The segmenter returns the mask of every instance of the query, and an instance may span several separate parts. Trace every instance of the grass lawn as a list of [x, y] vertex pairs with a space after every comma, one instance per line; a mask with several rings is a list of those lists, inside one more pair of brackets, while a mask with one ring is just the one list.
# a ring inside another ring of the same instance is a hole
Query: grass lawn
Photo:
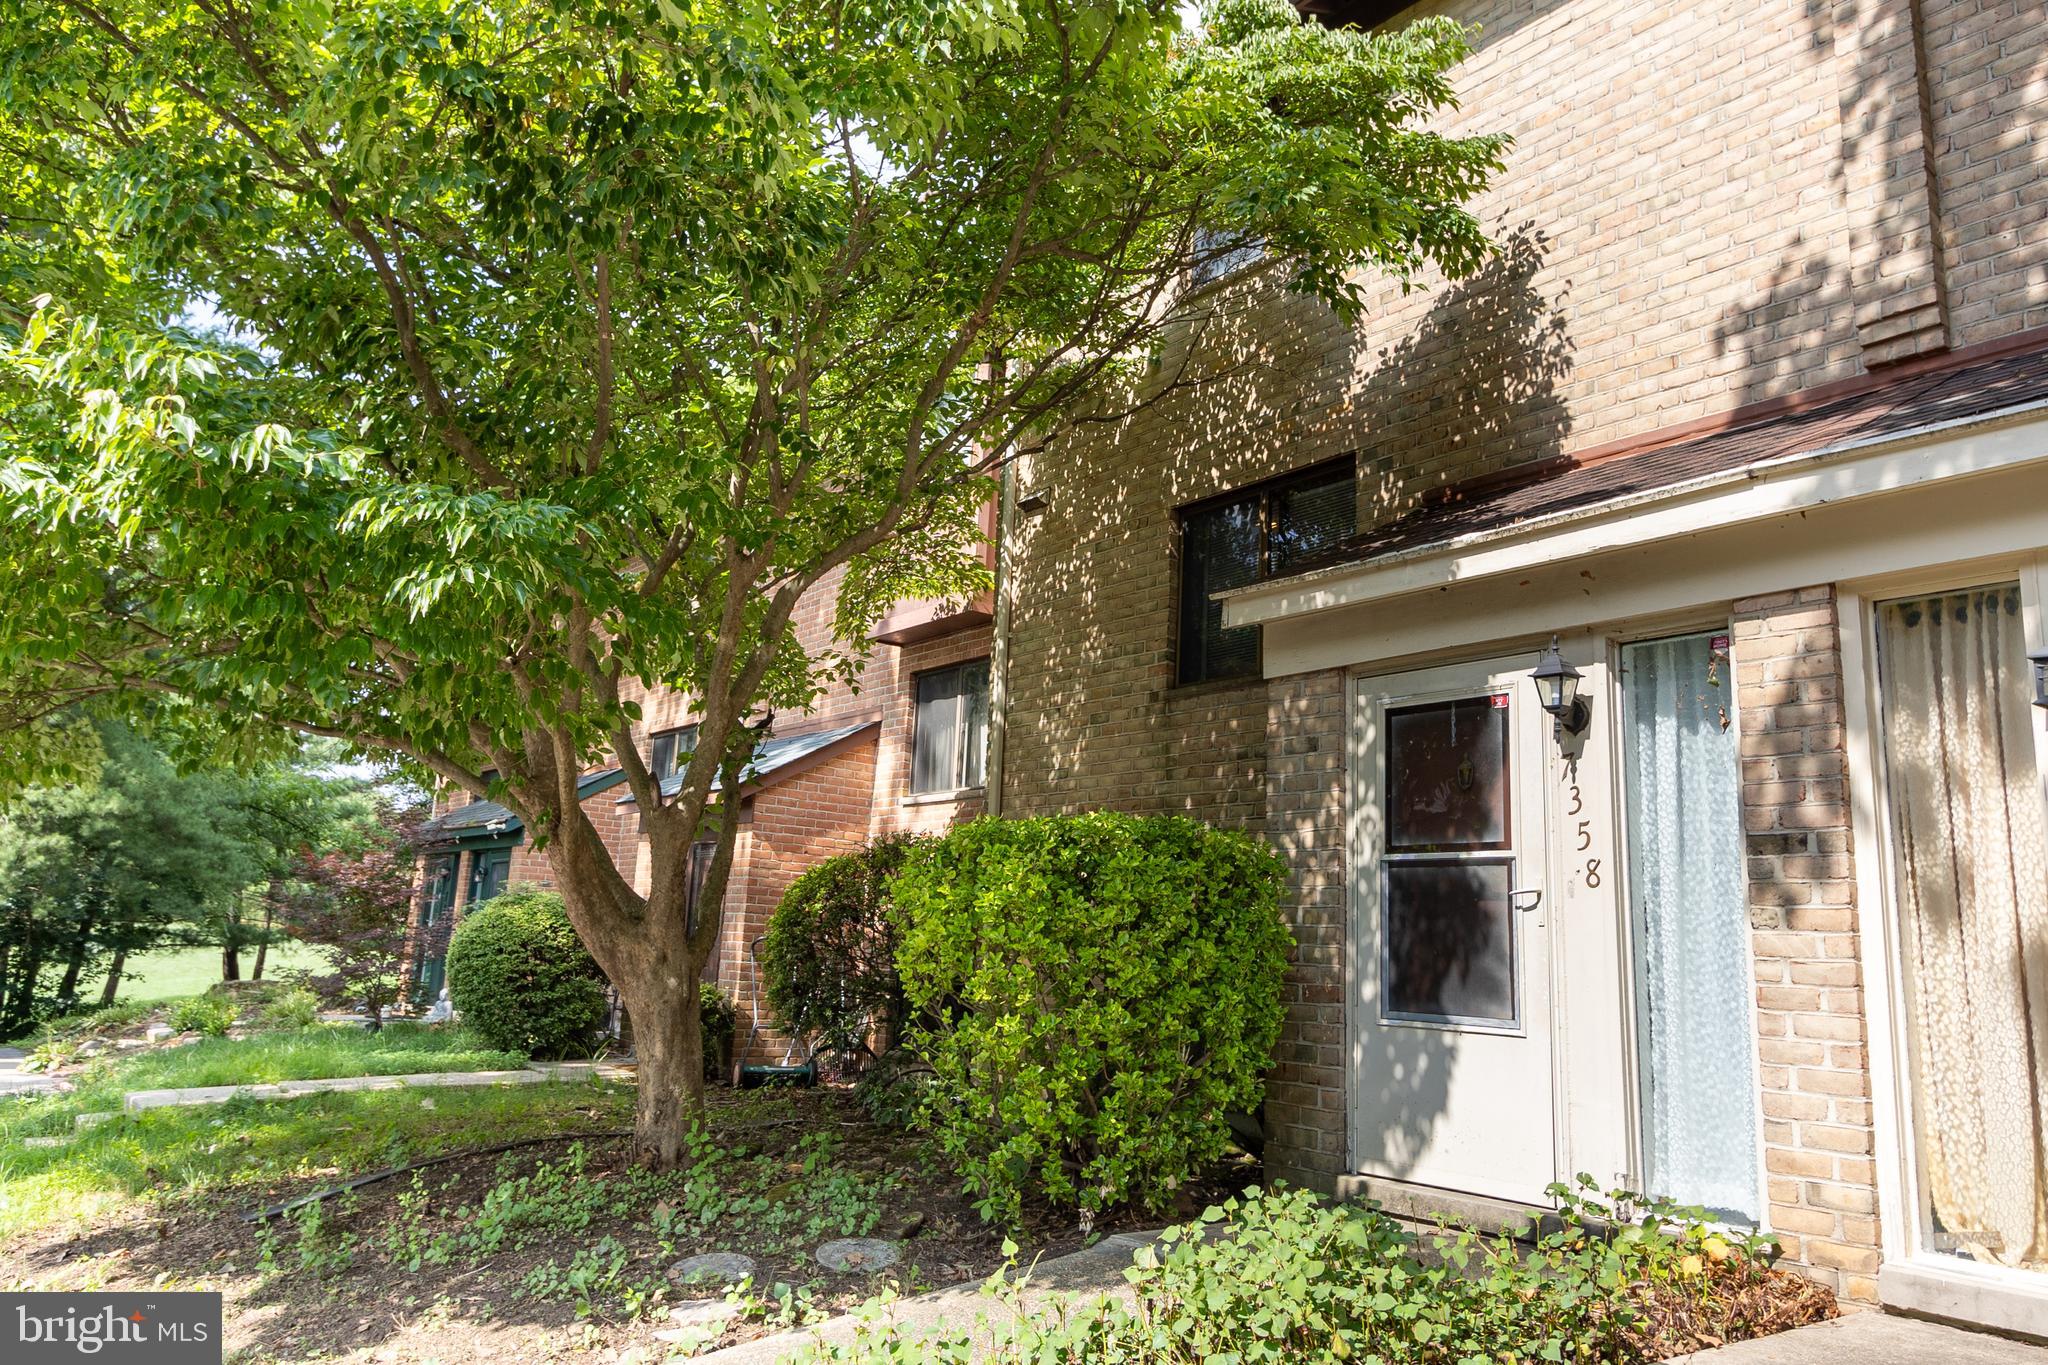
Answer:
[[[221, 956], [219, 948], [199, 947], [156, 950], [132, 959], [124, 975], [118, 998], [127, 1002], [149, 1002], [199, 994], [221, 981]], [[265, 978], [269, 980], [291, 970], [316, 970], [324, 967], [325, 958], [312, 947], [293, 941], [272, 944], [266, 957]], [[244, 952], [241, 965], [245, 975], [253, 968], [254, 952]]]
[[400, 1021], [375, 1033], [350, 1025], [321, 1025], [298, 1031], [266, 1033], [242, 1040], [211, 1038], [122, 1060], [82, 1081], [77, 1095], [90, 1103], [131, 1090], [272, 1083], [281, 1081], [445, 1071], [501, 1070], [522, 1067], [526, 1059], [517, 1053], [492, 1049], [464, 1028], [429, 1028]]

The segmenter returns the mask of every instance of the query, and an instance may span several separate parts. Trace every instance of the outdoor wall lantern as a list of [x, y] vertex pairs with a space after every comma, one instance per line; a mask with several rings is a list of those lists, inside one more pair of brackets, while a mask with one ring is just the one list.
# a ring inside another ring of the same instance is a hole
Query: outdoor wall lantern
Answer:
[[1556, 734], [1560, 741], [1566, 733], [1574, 735], [1582, 733], [1590, 724], [1590, 708], [1585, 698], [1578, 693], [1582, 674], [1562, 657], [1558, 636], [1554, 635], [1549, 646], [1530, 675], [1537, 688], [1540, 706], [1556, 721]]
[[2033, 704], [2038, 707], [2048, 709], [2048, 647], [2028, 655], [2032, 666], [2034, 691]]

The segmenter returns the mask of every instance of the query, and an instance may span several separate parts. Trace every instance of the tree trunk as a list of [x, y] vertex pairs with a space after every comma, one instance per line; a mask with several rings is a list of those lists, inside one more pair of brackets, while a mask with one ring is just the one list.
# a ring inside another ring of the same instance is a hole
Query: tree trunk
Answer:
[[102, 1008], [112, 1006], [115, 1002], [118, 989], [125, 967], [125, 961], [128, 953], [128, 949], [124, 946], [117, 949], [109, 967], [100, 1002]]
[[262, 936], [258, 941], [251, 977], [251, 981], [261, 981], [263, 977], [274, 916], [274, 908], [270, 898], [266, 896], [262, 929]]
[[[677, 998], [662, 990], [620, 992], [633, 1023], [636, 1088], [634, 1152], [637, 1163], [656, 1170], [672, 1170], [684, 1165], [687, 1133], [703, 1109], [704, 1095], [701, 1019], [695, 974], [687, 974], [687, 990]], [[657, 987], [662, 983], [650, 981], [646, 986]]]
[[91, 941], [91, 933], [96, 921], [95, 915], [89, 912], [80, 925], [70, 947], [66, 968], [57, 992], [57, 999], [61, 1002], [75, 1000], [77, 989]]
[[231, 941], [224, 944], [222, 950], [222, 982], [233, 982], [241, 980], [239, 948]]

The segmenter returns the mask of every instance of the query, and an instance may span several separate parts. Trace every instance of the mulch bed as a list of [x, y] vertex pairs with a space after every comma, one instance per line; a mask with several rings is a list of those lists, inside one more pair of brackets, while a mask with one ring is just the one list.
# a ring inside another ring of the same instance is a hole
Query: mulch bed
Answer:
[[[327, 1202], [337, 1234], [360, 1238], [351, 1265], [328, 1273], [302, 1270], [287, 1253], [282, 1273], [258, 1273], [258, 1230], [242, 1214], [325, 1187], [332, 1177], [238, 1190], [229, 1203], [218, 1195], [166, 1203], [164, 1216], [48, 1235], [8, 1250], [9, 1274], [52, 1288], [210, 1287], [224, 1291], [229, 1360], [438, 1361], [445, 1365], [482, 1361], [662, 1359], [669, 1347], [652, 1334], [669, 1326], [666, 1308], [694, 1299], [722, 1297], [721, 1286], [673, 1288], [653, 1315], [635, 1322], [613, 1312], [579, 1319], [573, 1302], [537, 1297], [524, 1286], [529, 1272], [551, 1259], [565, 1266], [576, 1250], [612, 1236], [627, 1248], [637, 1276], [655, 1275], [667, 1262], [642, 1210], [622, 1216], [600, 1214], [562, 1243], [499, 1252], [485, 1260], [408, 1270], [384, 1253], [383, 1231], [402, 1220], [411, 1177], [400, 1175]], [[667, 1255], [736, 1250], [755, 1258], [757, 1294], [778, 1283], [809, 1287], [815, 1309], [839, 1313], [864, 1301], [892, 1279], [905, 1294], [989, 1275], [1004, 1264], [1004, 1232], [983, 1222], [951, 1176], [931, 1166], [916, 1136], [874, 1126], [845, 1090], [778, 1091], [772, 1101], [720, 1091], [712, 1097], [714, 1132], [747, 1155], [774, 1158], [820, 1130], [837, 1137], [833, 1169], [896, 1178], [871, 1235], [902, 1242], [902, 1262], [885, 1273], [835, 1274], [814, 1263], [809, 1244], [770, 1248], [714, 1225]], [[495, 1184], [564, 1157], [575, 1134], [556, 1142], [441, 1162], [422, 1173], [436, 1207], [476, 1206]], [[1070, 1213], [1031, 1207], [1019, 1234], [1020, 1262], [1058, 1256], [1088, 1244]], [[584, 1137], [586, 1173], [601, 1180], [630, 1170], [628, 1143], [621, 1136]], [[1227, 1168], [1187, 1192], [1190, 1211], [1255, 1179], [1258, 1167], [1247, 1163]], [[1095, 1236], [1160, 1224], [1160, 1217], [1126, 1212], [1097, 1220]], [[782, 1329], [777, 1322], [749, 1322], [727, 1329], [726, 1343]]]

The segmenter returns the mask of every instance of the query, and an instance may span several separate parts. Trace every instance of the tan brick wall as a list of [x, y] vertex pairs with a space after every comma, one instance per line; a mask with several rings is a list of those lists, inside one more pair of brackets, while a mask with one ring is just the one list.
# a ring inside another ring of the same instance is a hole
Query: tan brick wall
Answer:
[[1267, 689], [1267, 735], [1271, 753], [1265, 833], [1293, 870], [1287, 909], [1295, 940], [1286, 987], [1287, 1013], [1266, 1100], [1267, 1163], [1270, 1174], [1328, 1189], [1346, 1168], [1344, 1094], [1344, 945], [1348, 927], [1344, 832], [1345, 746], [1344, 675], [1339, 669], [1273, 681]]
[[1811, 587], [1735, 603], [1733, 627], [1753, 960], [1755, 969], [1769, 1223], [1784, 1244], [1786, 1258], [1852, 1300], [1875, 1302], [1879, 1241], [1872, 1117], [1848, 795], [1839, 635], [1833, 588]]
[[[1358, 453], [1362, 518], [1375, 521], [1431, 490], [1863, 374], [1866, 341], [1881, 361], [1941, 339], [1918, 307], [1884, 302], [1881, 291], [1932, 288], [1925, 270], [1906, 281], [1897, 245], [1941, 246], [1956, 343], [1985, 341], [2048, 321], [2048, 44], [2040, 43], [2042, 1], [1925, 0], [1919, 33], [1909, 7], [1745, 0], [1643, 6], [1614, 0], [1449, 0], [1415, 8], [1481, 25], [1478, 49], [1454, 77], [1465, 102], [1450, 130], [1505, 129], [1518, 139], [1506, 174], [1475, 207], [1503, 245], [1501, 257], [1470, 281], [1371, 286], [1364, 321], [1348, 330], [1326, 310], [1258, 280], [1214, 294], [1192, 373], [1229, 375], [1087, 434], [1024, 471], [1025, 486], [1049, 496], [1046, 510], [1023, 519], [1009, 551], [1017, 585], [1008, 801], [1013, 809], [1179, 809], [1234, 824], [1262, 819], [1257, 766], [1227, 751], [1235, 736], [1258, 731], [1266, 698], [1258, 684], [1183, 695], [1173, 684], [1174, 507], [1324, 458]], [[1911, 165], [1877, 155], [1876, 178], [1851, 174], [1853, 157], [1912, 132]], [[1186, 336], [1165, 348], [1150, 384], [1181, 372]], [[1884, 138], [1853, 137], [1845, 119], [1869, 119]], [[1894, 58], [1911, 59], [1903, 80], [1884, 79]], [[1871, 276], [1856, 290], [1859, 241]]]
[[2048, 38], [2048, 4], [2040, 0], [1923, 0], [1922, 33], [1929, 80], [1934, 153], [1942, 212], [1952, 334], [1957, 346], [1995, 339], [2018, 329], [2048, 325]]

